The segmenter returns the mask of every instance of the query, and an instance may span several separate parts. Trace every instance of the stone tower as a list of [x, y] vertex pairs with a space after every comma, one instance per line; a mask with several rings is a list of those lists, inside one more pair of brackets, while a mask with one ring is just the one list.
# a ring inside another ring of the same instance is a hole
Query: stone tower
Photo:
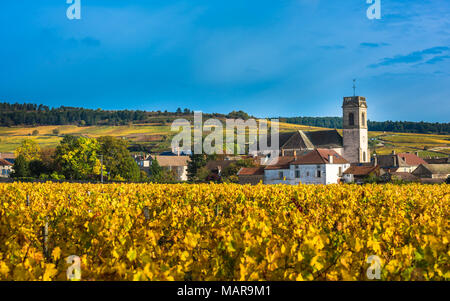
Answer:
[[365, 163], [370, 162], [370, 155], [368, 149], [368, 137], [367, 114], [367, 105], [365, 97], [357, 96], [351, 97], [344, 97], [343, 106], [343, 135], [344, 157], [351, 163]]

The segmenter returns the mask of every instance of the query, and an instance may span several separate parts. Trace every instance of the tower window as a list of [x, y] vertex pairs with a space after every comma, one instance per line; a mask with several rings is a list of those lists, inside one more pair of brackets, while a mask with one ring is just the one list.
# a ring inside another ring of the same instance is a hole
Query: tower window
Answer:
[[363, 162], [366, 162], [366, 152], [363, 152]]
[[349, 115], [349, 124], [350, 126], [354, 126], [355, 122], [354, 121], [354, 115], [355, 114], [351, 113]]
[[365, 126], [365, 113], [362, 113], [362, 122], [361, 120], [362, 126]]

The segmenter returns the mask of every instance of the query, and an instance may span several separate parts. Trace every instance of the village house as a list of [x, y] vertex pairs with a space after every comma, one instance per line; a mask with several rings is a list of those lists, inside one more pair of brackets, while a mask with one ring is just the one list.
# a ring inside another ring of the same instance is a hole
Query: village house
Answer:
[[[284, 157], [280, 157], [276, 159], [271, 160], [264, 170], [264, 184], [290, 184], [290, 163], [297, 159], [295, 158], [297, 157], [285, 156]], [[276, 161], [275, 165], [273, 160], [277, 160]]]
[[152, 163], [154, 159], [158, 161], [159, 166], [168, 171], [172, 171], [175, 172], [176, 177], [178, 181], [186, 181], [188, 180], [187, 173], [187, 169], [190, 158], [189, 156], [152, 156]]
[[6, 160], [0, 158], [0, 177], [2, 178], [6, 178], [10, 177], [11, 172], [12, 174], [13, 168], [13, 164]]
[[420, 182], [420, 179], [414, 175], [408, 172], [399, 172], [390, 171], [383, 173], [380, 178], [381, 181], [385, 183], [398, 181], [407, 182]]
[[344, 171], [343, 176], [345, 182], [348, 183], [356, 183], [361, 184], [365, 182], [368, 177], [373, 176], [379, 177], [381, 173], [380, 168], [379, 166], [366, 166], [362, 165], [364, 166], [351, 166], [346, 170]]
[[448, 178], [450, 174], [450, 164], [422, 164], [418, 167], [412, 173], [412, 174], [420, 178], [424, 179], [428, 178], [429, 179], [442, 179], [444, 180]]
[[278, 163], [274, 165], [268, 165], [264, 170], [264, 184], [281, 184], [298, 185], [299, 183], [308, 184], [336, 184], [342, 181], [343, 172], [350, 167], [350, 163], [334, 150], [328, 149], [316, 149], [309, 151], [303, 151], [300, 157], [282, 157], [278, 158]]
[[151, 163], [151, 158], [150, 154], [140, 154], [138, 155], [134, 155], [133, 157], [140, 168], [145, 170], [149, 168]]
[[419, 165], [428, 163], [418, 156], [418, 154], [406, 153], [397, 153], [393, 150], [392, 154], [386, 155], [375, 155], [372, 161], [372, 165], [379, 166], [386, 171], [393, 172], [397, 172], [412, 173]]
[[264, 171], [265, 167], [263, 166], [259, 166], [261, 167], [241, 168], [238, 173], [239, 184], [248, 184], [255, 185], [261, 183], [263, 183], [264, 179]]

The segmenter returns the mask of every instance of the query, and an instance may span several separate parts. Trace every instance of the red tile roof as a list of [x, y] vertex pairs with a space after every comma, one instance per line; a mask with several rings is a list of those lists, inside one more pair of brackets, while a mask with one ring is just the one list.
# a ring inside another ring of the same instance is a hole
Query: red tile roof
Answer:
[[264, 175], [264, 167], [256, 167], [254, 168], [241, 168], [241, 169], [238, 173], [238, 175], [243, 176], [260, 175]]
[[[316, 149], [312, 151], [296, 159], [292, 164], [297, 165], [322, 164], [348, 164], [349, 162], [341, 156], [335, 151], [330, 149]], [[329, 156], [333, 156], [333, 163], [329, 163]]]
[[377, 166], [350, 166], [345, 172], [344, 170], [344, 174], [351, 174], [357, 176], [363, 176], [368, 175], [380, 168]]
[[264, 169], [270, 170], [287, 169], [291, 168], [289, 167], [292, 162], [295, 161], [296, 157], [286, 156], [281, 156], [277, 158], [275, 158], [269, 161], [267, 167]]
[[14, 165], [9, 162], [5, 160], [0, 158], [0, 166], [11, 166]]
[[421, 158], [414, 154], [410, 153], [400, 153], [399, 152], [398, 157], [402, 159], [406, 162], [407, 165], [412, 166], [417, 166], [421, 164], [426, 164], [428, 163]]

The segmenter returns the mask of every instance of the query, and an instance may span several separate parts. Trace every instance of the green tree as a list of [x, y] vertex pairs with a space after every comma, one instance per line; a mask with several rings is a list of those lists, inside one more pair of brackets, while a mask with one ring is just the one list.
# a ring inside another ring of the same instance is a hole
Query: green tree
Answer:
[[58, 166], [58, 170], [68, 179], [84, 180], [89, 179], [97, 178], [100, 173], [101, 165], [99, 158], [100, 145], [97, 140], [85, 137], [65, 136], [61, 142], [57, 147], [55, 153], [55, 162]]
[[28, 163], [29, 168], [29, 174], [31, 177], [38, 178], [42, 175], [40, 174], [48, 174], [50, 171], [44, 163], [43, 161], [39, 160], [33, 160]]
[[29, 167], [29, 163], [26, 159], [21, 153], [15, 160], [13, 167], [13, 173], [12, 171], [11, 176], [12, 178], [16, 178], [29, 177], [30, 175]]
[[236, 162], [229, 165], [228, 167], [223, 170], [222, 175], [223, 180], [226, 181], [228, 180], [232, 182], [236, 182], [238, 179], [237, 174], [241, 168], [246, 167], [254, 167], [255, 165], [253, 160], [251, 159], [241, 159]]
[[155, 159], [151, 161], [151, 164], [149, 169], [149, 173], [151, 178], [153, 177], [157, 177], [163, 170], [156, 159]]
[[15, 153], [16, 157], [23, 156], [26, 161], [29, 161], [36, 160], [40, 159], [40, 148], [39, 146], [34, 140], [30, 139], [24, 139], [21, 143], [21, 144], [15, 151]]
[[103, 155], [103, 164], [108, 174], [108, 180], [140, 181], [141, 176], [139, 167], [131, 155], [127, 147], [129, 146], [125, 140], [109, 136], [99, 137], [98, 141], [100, 145], [100, 154]]
[[190, 157], [191, 160], [189, 161], [187, 169], [188, 176], [188, 180], [192, 182], [196, 182], [200, 180], [197, 174], [198, 170], [205, 166], [207, 162], [206, 157], [204, 154], [192, 154]]

